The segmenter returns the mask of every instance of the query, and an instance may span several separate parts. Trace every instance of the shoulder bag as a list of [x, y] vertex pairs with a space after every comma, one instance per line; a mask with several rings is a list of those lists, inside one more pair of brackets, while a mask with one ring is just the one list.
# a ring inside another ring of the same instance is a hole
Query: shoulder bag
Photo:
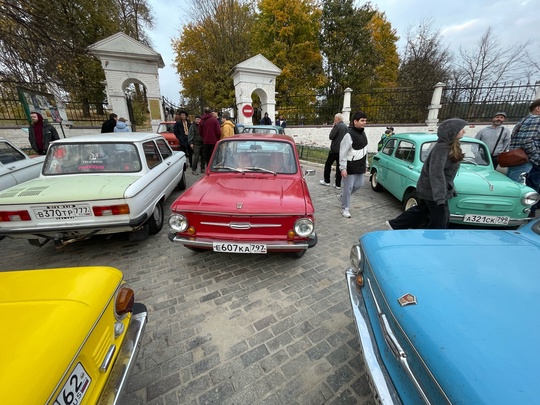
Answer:
[[501, 167], [510, 167], [520, 165], [528, 162], [529, 160], [527, 154], [523, 148], [517, 148], [506, 152], [503, 152], [498, 155], [498, 162]]

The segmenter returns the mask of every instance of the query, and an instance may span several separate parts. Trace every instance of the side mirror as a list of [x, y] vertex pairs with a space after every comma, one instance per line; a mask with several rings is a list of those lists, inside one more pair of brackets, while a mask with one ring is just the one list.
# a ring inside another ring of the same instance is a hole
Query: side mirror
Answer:
[[316, 171], [315, 169], [308, 169], [306, 170], [305, 170], [304, 174], [304, 178], [308, 176], [312, 176], [315, 175]]

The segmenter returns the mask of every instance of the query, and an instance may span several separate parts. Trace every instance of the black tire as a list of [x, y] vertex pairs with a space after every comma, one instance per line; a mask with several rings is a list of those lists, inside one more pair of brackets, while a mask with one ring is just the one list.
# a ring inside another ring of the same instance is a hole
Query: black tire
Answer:
[[379, 182], [378, 184], [377, 175], [377, 171], [375, 170], [373, 170], [370, 177], [370, 182], [372, 190], [377, 192], [385, 190], [384, 189], [384, 188]]
[[164, 221], [164, 212], [162, 204], [160, 200], [155, 206], [152, 214], [148, 220], [149, 230], [149, 234], [153, 235], [159, 233], [163, 227]]
[[177, 189], [180, 190], [185, 190], [186, 188], [187, 182], [186, 184], [186, 179], [185, 170], [182, 175], [181, 179], [177, 186]]
[[403, 201], [403, 211], [405, 211], [413, 207], [414, 206], [418, 205], [419, 201], [419, 199], [415, 190], [413, 190], [406, 194], [406, 196]]
[[293, 252], [289, 253], [290, 256], [296, 259], [303, 257], [307, 250], [308, 249], [305, 249], [297, 252]]

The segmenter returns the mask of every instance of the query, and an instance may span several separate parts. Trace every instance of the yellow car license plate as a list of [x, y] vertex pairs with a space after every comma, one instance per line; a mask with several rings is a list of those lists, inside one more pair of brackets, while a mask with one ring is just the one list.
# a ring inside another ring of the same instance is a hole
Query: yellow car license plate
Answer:
[[80, 404], [85, 395], [91, 382], [91, 379], [80, 362], [78, 363], [66, 382], [64, 386], [54, 402], [54, 405], [65, 405]]

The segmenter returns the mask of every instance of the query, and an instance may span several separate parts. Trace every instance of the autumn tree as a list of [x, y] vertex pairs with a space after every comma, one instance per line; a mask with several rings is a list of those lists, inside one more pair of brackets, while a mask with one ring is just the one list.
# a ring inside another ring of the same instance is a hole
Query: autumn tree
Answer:
[[396, 44], [398, 37], [383, 13], [374, 8], [368, 3], [358, 8], [354, 6], [354, 0], [325, 0], [322, 4], [322, 29], [319, 36], [324, 62], [325, 72], [328, 79], [326, 94], [332, 109], [336, 110], [341, 103], [337, 104], [331, 100], [342, 101], [344, 90], [348, 87], [353, 89], [353, 100], [352, 105], [365, 110], [367, 106], [373, 104], [371, 98], [365, 94], [376, 88], [396, 85], [399, 60]]
[[446, 83], [452, 75], [451, 61], [452, 57], [447, 46], [442, 45], [440, 30], [435, 29], [431, 18], [420, 22], [418, 26], [409, 28], [406, 33], [406, 44], [400, 67], [398, 79], [399, 86], [408, 89], [400, 101], [400, 113], [402, 122], [424, 122], [426, 115], [426, 111], [430, 104], [433, 88], [438, 82]]
[[236, 0], [202, 0], [193, 3], [191, 14], [194, 20], [184, 26], [179, 38], [173, 40], [173, 47], [176, 53], [175, 65], [183, 87], [182, 96], [189, 103], [202, 106], [207, 105], [222, 107], [234, 106], [234, 86], [229, 71], [236, 65], [251, 56], [251, 44], [250, 40], [253, 21], [253, 11], [249, 3]]
[[[277, 79], [276, 86], [279, 102], [278, 109], [287, 116], [289, 122], [300, 120], [300, 116], [293, 118], [286, 109], [296, 109], [312, 105], [316, 102], [315, 91], [325, 85], [326, 80], [322, 66], [322, 58], [319, 47], [318, 35], [320, 28], [321, 11], [313, 0], [259, 0], [258, 9], [252, 43], [254, 54], [260, 53], [283, 71]], [[312, 113], [307, 110], [296, 115]]]

